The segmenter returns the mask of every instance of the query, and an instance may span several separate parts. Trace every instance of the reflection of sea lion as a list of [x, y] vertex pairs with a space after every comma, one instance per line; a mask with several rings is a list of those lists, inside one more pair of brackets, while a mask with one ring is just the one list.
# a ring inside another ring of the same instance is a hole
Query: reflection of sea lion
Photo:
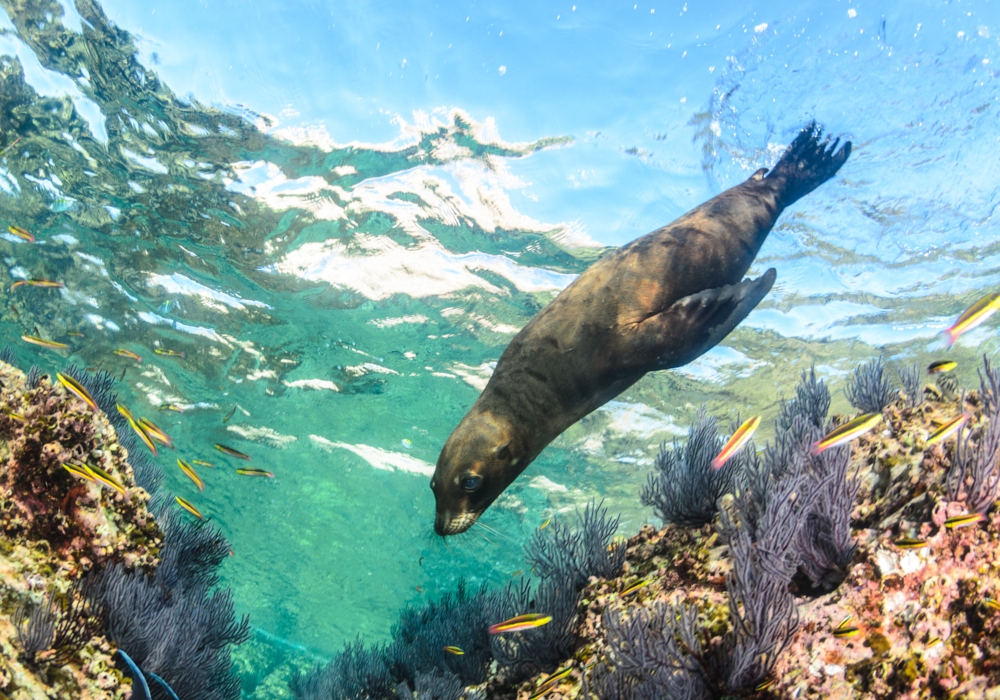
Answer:
[[838, 141], [820, 141], [820, 129], [813, 123], [795, 139], [773, 170], [760, 169], [747, 181], [716, 196], [672, 223], [602, 257], [561, 293], [514, 337], [500, 358], [487, 387], [444, 445], [431, 484], [437, 503], [435, 530], [440, 536], [464, 532], [551, 441], [571, 425], [626, 389], [649, 371], [683, 366], [716, 345], [754, 308], [772, 286], [776, 272], [771, 268], [755, 281], [742, 279], [782, 210], [833, 176], [850, 155], [850, 141], [837, 151]]

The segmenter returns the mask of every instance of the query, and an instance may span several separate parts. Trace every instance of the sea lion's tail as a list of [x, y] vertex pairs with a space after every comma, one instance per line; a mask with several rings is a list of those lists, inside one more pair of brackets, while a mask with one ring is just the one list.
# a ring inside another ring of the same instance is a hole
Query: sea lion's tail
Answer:
[[796, 137], [774, 168], [767, 174], [766, 179], [781, 187], [780, 201], [781, 207], [787, 207], [832, 177], [846, 161], [851, 151], [851, 141], [845, 141], [838, 151], [839, 138], [831, 141], [829, 134], [821, 141], [822, 129], [813, 121]]

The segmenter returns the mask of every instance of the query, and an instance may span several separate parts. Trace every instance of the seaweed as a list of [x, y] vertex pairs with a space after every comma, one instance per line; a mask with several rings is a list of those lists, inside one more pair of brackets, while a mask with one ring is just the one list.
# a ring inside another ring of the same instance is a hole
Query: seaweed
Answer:
[[776, 425], [778, 431], [790, 429], [795, 415], [805, 415], [815, 427], [820, 428], [824, 426], [831, 402], [831, 398], [829, 390], [823, 381], [817, 379], [814, 365], [808, 372], [803, 370], [800, 381], [796, 388], [796, 398], [782, 403]]
[[892, 386], [885, 374], [885, 362], [879, 357], [856, 368], [853, 373], [845, 388], [845, 393], [851, 405], [865, 413], [879, 413], [896, 398], [899, 390]]
[[917, 362], [897, 368], [900, 379], [907, 406], [912, 408], [917, 406], [923, 401], [923, 393], [921, 382], [922, 370]]
[[717, 421], [708, 415], [703, 407], [698, 411], [695, 426], [691, 429], [687, 443], [682, 447], [675, 442], [671, 450], [662, 445], [655, 462], [655, 470], [650, 474], [641, 494], [642, 504], [652, 507], [665, 524], [671, 523], [689, 527], [698, 527], [712, 521], [717, 510], [718, 499], [732, 489], [736, 463], [731, 460], [718, 469], [711, 468], [711, 462], [722, 447], [722, 440], [718, 434]]

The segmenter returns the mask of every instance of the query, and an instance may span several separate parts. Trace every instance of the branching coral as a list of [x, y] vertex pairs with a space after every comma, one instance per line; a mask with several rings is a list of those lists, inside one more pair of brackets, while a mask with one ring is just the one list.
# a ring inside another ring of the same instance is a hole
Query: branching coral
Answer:
[[718, 469], [711, 468], [711, 462], [722, 447], [722, 440], [718, 434], [717, 421], [701, 409], [698, 413], [695, 425], [691, 430], [686, 444], [680, 447], [676, 442], [671, 450], [662, 445], [655, 463], [655, 467], [641, 493], [641, 503], [653, 507], [657, 515], [666, 523], [696, 527], [712, 521], [718, 508], [718, 499], [732, 488], [735, 463], [731, 460]]
[[94, 600], [87, 585], [77, 582], [61, 600], [54, 592], [49, 592], [29, 615], [24, 604], [15, 611], [13, 620], [17, 633], [17, 638], [27, 661], [35, 666], [44, 663], [59, 666], [67, 662], [101, 630], [101, 618], [104, 613], [103, 606]]
[[1000, 370], [993, 368], [988, 357], [984, 356], [984, 366], [979, 370], [980, 383], [979, 400], [983, 407], [984, 425], [975, 430], [963, 430], [958, 436], [945, 483], [948, 496], [950, 501], [964, 501], [970, 512], [985, 513], [1000, 496], [1000, 466], [997, 461], [1000, 456]]
[[782, 403], [776, 427], [780, 431], [789, 429], [795, 415], [805, 415], [815, 427], [820, 428], [824, 426], [831, 401], [830, 393], [824, 382], [816, 378], [815, 367], [811, 367], [809, 371], [803, 371], [800, 382], [796, 388], [796, 398]]
[[880, 357], [864, 364], [855, 369], [845, 388], [845, 394], [852, 405], [863, 412], [868, 413], [879, 413], [894, 400], [898, 392], [889, 381], [885, 374], [885, 365], [884, 360]]
[[903, 393], [906, 401], [906, 405], [912, 408], [920, 404], [923, 399], [923, 390], [921, 384], [922, 371], [919, 363], [913, 363], [898, 368], [898, 373], [901, 381]]
[[576, 588], [582, 587], [591, 576], [608, 578], [620, 571], [624, 560], [624, 549], [610, 541], [617, 530], [619, 518], [609, 519], [606, 508], [599, 504], [589, 503], [574, 529], [556, 517], [546, 530], [536, 530], [525, 550], [526, 561], [540, 578], [563, 577], [568, 574]]
[[397, 696], [397, 688], [400, 681], [395, 678], [385, 648], [380, 646], [368, 647], [359, 639], [345, 646], [344, 650], [333, 658], [327, 666], [314, 669], [305, 675], [294, 675], [290, 681], [290, 688], [296, 700], [394, 700]]

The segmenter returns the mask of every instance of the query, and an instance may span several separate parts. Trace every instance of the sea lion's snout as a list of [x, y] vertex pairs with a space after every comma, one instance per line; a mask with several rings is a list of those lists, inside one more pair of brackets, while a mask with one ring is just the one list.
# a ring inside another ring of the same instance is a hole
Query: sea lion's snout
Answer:
[[514, 446], [502, 422], [487, 411], [468, 415], [447, 440], [438, 460], [430, 485], [436, 500], [435, 532], [440, 536], [455, 535], [468, 530], [518, 474], [518, 460], [514, 455]]

